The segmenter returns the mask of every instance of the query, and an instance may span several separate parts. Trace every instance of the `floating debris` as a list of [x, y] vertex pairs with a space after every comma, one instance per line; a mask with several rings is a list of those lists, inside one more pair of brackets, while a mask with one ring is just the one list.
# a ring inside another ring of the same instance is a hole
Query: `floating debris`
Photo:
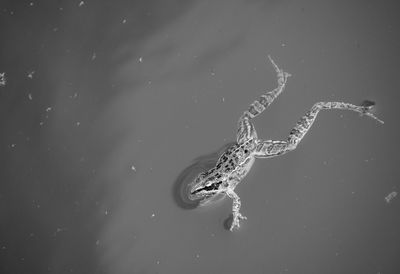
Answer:
[[143, 58], [141, 57], [140, 56], [138, 60], [140, 64], [141, 63], [143, 62]]
[[27, 77], [31, 79], [33, 79], [33, 74], [34, 76], [35, 71], [32, 71], [28, 73]]
[[96, 52], [93, 52], [91, 59], [92, 61], [96, 59]]
[[131, 170], [132, 170], [136, 172], [136, 169], [134, 165], [131, 166]]
[[29, 100], [33, 100], [32, 94], [30, 92], [28, 95]]
[[54, 237], [57, 236], [58, 233], [63, 232], [67, 230], [67, 228], [60, 227], [62, 228], [57, 228], [55, 232], [53, 234]]
[[5, 72], [1, 72], [3, 73], [0, 73], [0, 86], [5, 86], [6, 84], [6, 79]]
[[128, 21], [126, 19], [123, 19], [122, 23], [124, 24]]
[[81, 2], [77, 5], [80, 7], [84, 5], [86, 3], [83, 1], [79, 1]]
[[47, 107], [46, 110], [46, 112], [48, 112], [52, 110], [52, 107]]
[[76, 99], [78, 97], [78, 93], [76, 91], [74, 94], [69, 96], [70, 99]]
[[397, 195], [397, 193], [398, 192], [394, 191], [390, 193], [385, 197], [385, 199], [386, 203], [390, 203]]

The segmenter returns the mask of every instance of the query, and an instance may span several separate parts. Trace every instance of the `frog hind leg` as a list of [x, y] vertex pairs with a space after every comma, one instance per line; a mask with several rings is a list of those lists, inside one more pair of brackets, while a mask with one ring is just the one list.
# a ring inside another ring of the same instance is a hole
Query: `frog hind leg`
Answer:
[[254, 155], [257, 158], [267, 158], [281, 155], [289, 151], [294, 150], [306, 134], [310, 129], [316, 118], [318, 113], [322, 110], [334, 109], [347, 110], [357, 112], [361, 115], [365, 115], [378, 121], [383, 124], [383, 121], [376, 117], [371, 111], [375, 103], [371, 101], [365, 101], [359, 106], [353, 104], [341, 102], [318, 102], [299, 120], [291, 131], [286, 141], [259, 140]]
[[277, 66], [273, 59], [268, 55], [268, 57], [274, 68], [277, 74], [278, 81], [278, 87], [271, 91], [267, 92], [261, 96], [251, 104], [249, 108], [245, 111], [239, 119], [238, 124], [237, 137], [237, 141], [239, 144], [244, 142], [252, 138], [258, 138], [253, 125], [250, 120], [261, 114], [265, 110], [283, 91], [286, 85], [288, 77], [292, 76], [289, 73], [285, 72]]

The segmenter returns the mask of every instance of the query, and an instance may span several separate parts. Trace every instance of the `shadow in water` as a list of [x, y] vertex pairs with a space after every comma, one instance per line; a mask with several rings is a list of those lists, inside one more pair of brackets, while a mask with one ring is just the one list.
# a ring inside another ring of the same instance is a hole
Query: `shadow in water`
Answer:
[[202, 199], [194, 200], [190, 200], [188, 196], [189, 188], [190, 183], [195, 179], [198, 174], [211, 168], [215, 165], [220, 155], [229, 147], [236, 143], [235, 142], [231, 142], [224, 145], [219, 149], [215, 152], [196, 158], [191, 165], [184, 169], [179, 175], [175, 181], [173, 185], [172, 192], [174, 200], [178, 206], [184, 209], [192, 209], [197, 208], [201, 200]]
[[231, 226], [233, 222], [233, 214], [231, 214], [233, 213], [229, 214], [228, 218], [224, 220], [226, 221], [223, 222], [223, 225], [224, 229], [229, 231]]

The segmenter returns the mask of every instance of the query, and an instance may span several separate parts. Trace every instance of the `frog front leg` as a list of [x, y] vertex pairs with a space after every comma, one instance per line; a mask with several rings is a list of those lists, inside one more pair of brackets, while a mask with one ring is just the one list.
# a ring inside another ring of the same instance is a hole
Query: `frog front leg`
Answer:
[[230, 231], [233, 231], [235, 229], [239, 229], [240, 225], [240, 220], [242, 219], [244, 220], [248, 218], [241, 214], [239, 210], [240, 210], [241, 204], [240, 198], [236, 192], [235, 193], [234, 189], [230, 189], [226, 191], [226, 194], [233, 200], [232, 209], [233, 218], [232, 223], [230, 229]]

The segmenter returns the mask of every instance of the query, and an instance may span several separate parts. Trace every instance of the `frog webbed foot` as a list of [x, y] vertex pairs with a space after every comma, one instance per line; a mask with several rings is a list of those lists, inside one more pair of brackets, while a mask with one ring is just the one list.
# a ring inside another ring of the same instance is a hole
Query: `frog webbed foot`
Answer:
[[236, 229], [239, 229], [240, 227], [240, 220], [246, 220], [247, 218], [247, 217], [243, 215], [239, 212], [233, 213], [233, 218], [232, 223], [230, 229], [230, 231], [232, 231]]
[[244, 220], [248, 218], [241, 214], [239, 210], [240, 210], [241, 204], [240, 197], [233, 191], [235, 190], [231, 190], [227, 192], [227, 194], [232, 200], [233, 198], [232, 213], [232, 223], [230, 227], [230, 231], [234, 231], [232, 230], [237, 229], [240, 227], [240, 220]]

